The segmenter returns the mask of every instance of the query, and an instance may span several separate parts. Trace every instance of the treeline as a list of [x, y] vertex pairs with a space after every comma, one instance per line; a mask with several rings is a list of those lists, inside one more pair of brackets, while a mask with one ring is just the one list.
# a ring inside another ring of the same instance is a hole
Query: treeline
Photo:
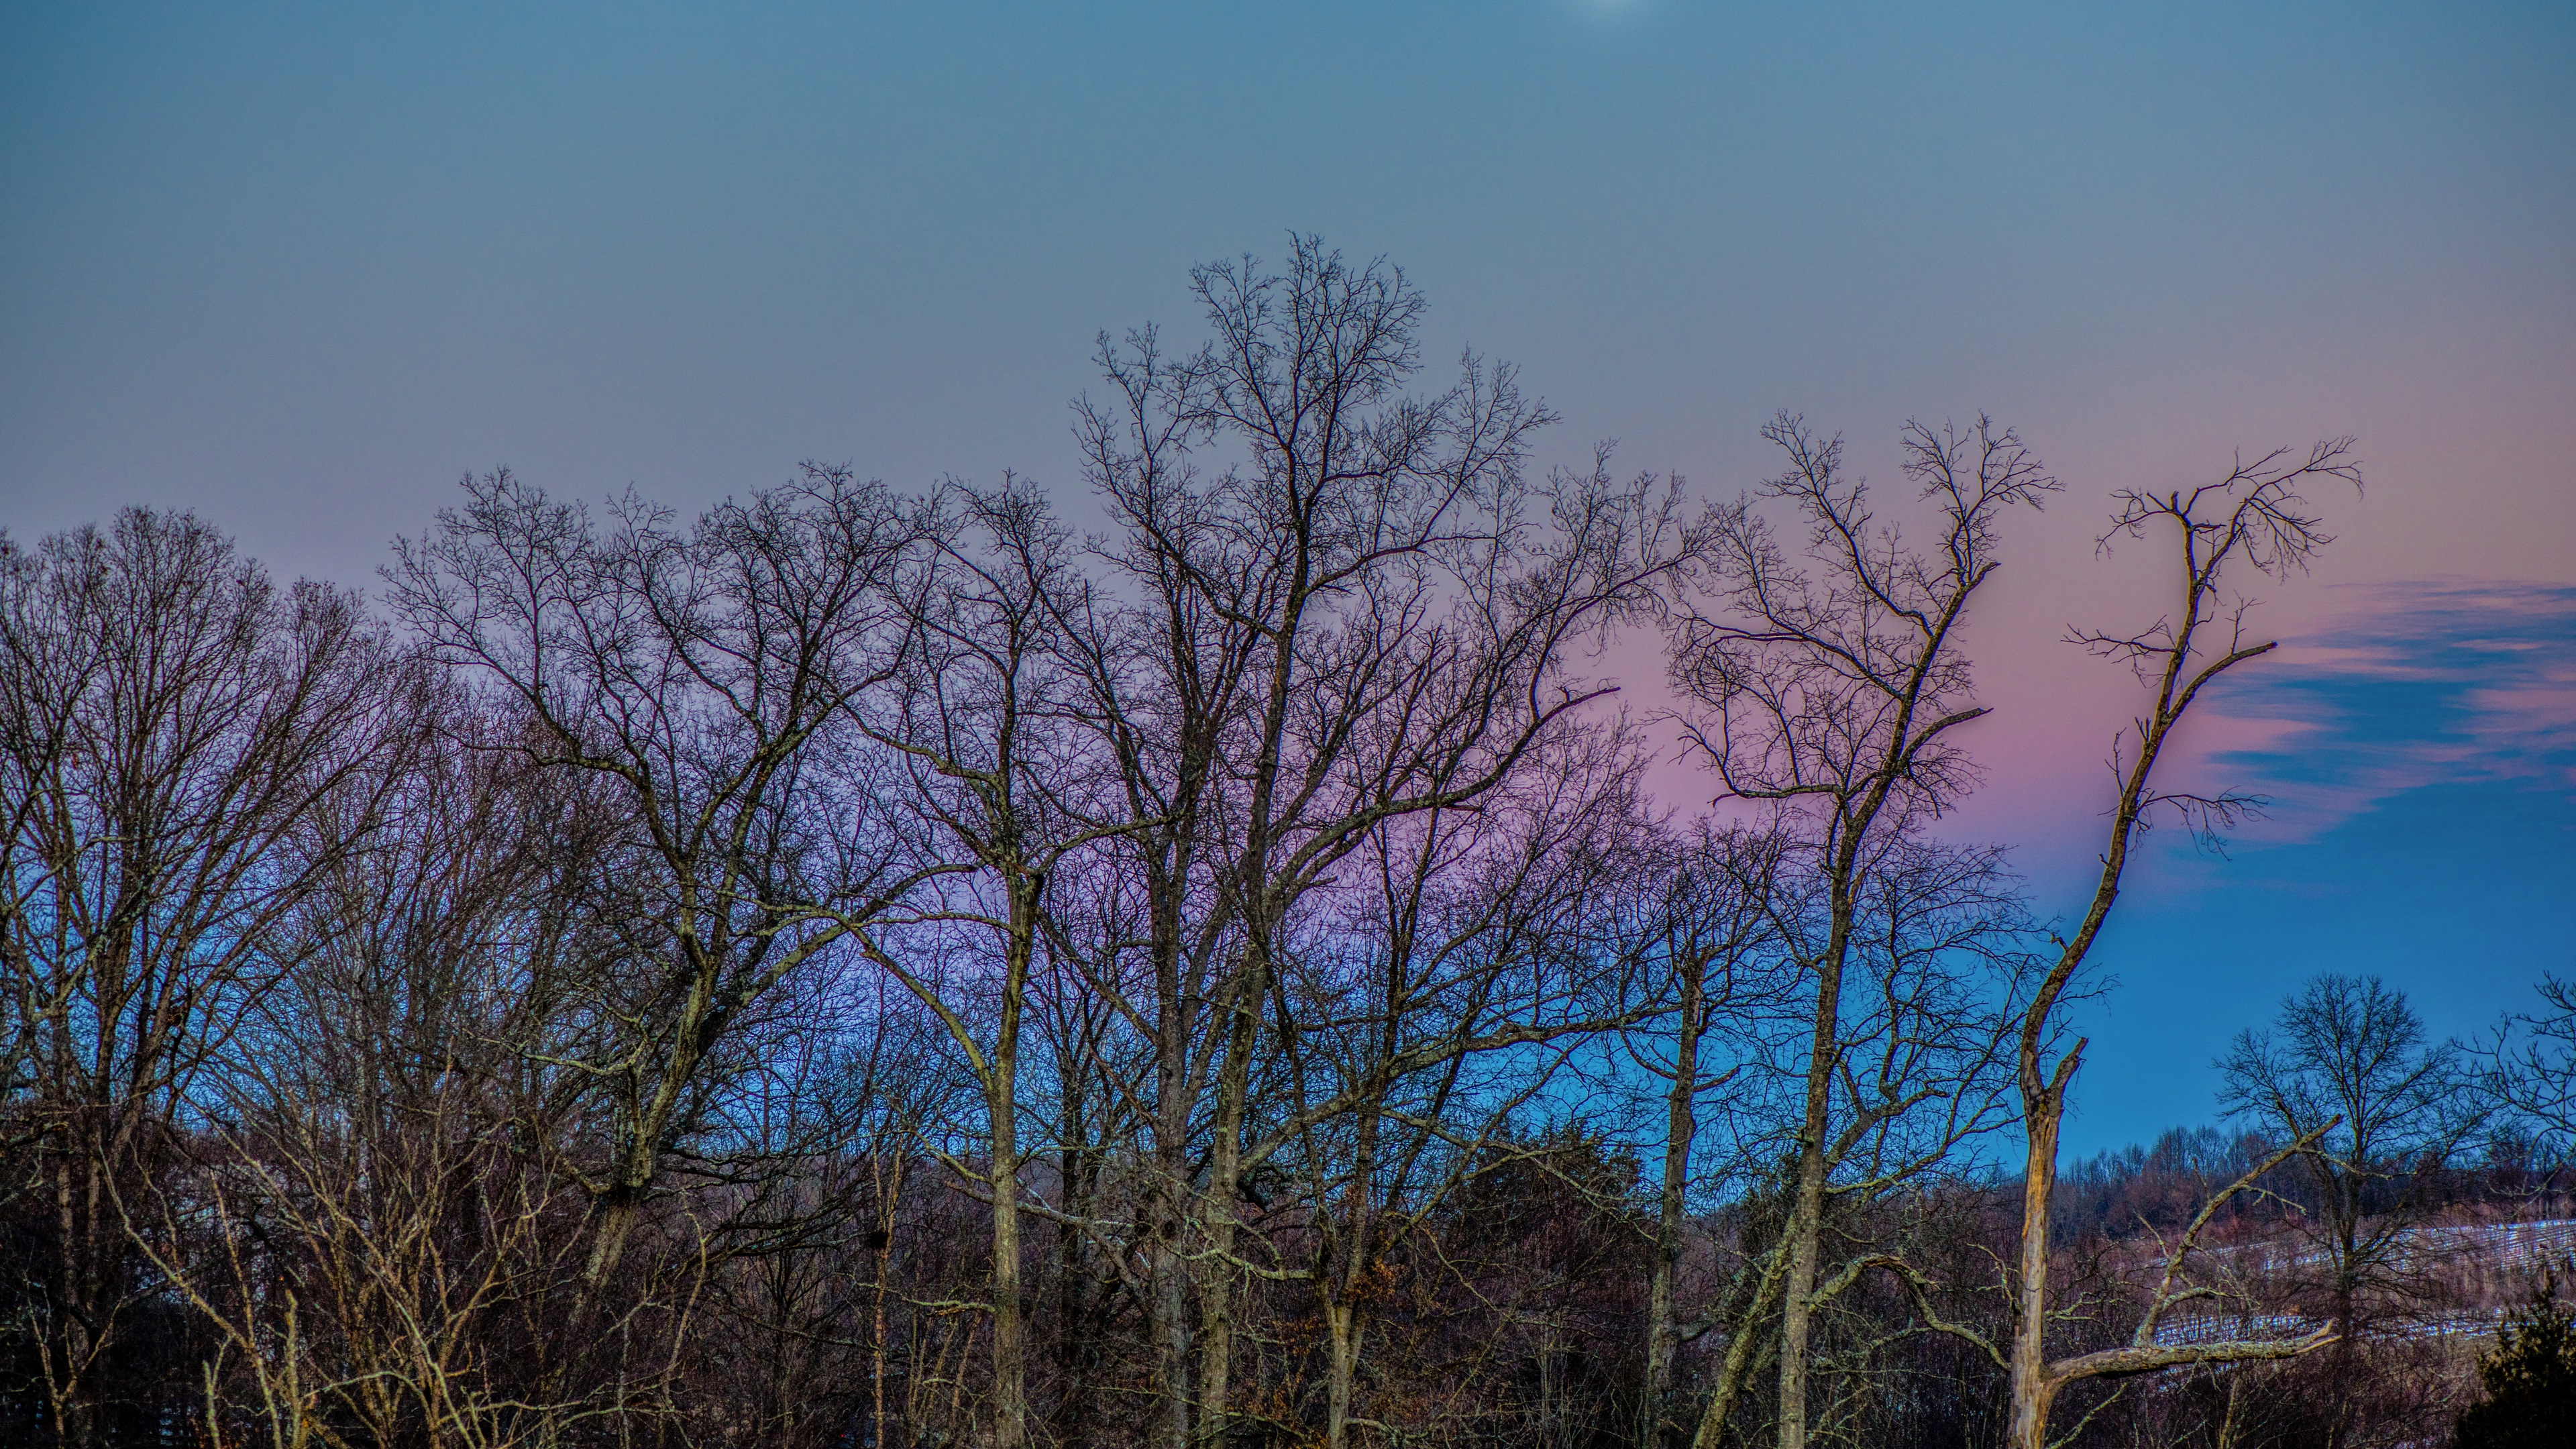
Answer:
[[[2056, 1171], [2055, 1134], [2080, 1048], [2061, 1027], [2137, 831], [2160, 812], [2223, 829], [2248, 802], [2161, 789], [2156, 757], [2204, 683], [2263, 652], [2238, 630], [2238, 585], [2296, 571], [2322, 539], [2300, 489], [2357, 476], [2344, 440], [2248, 462], [2197, 491], [2122, 494], [2111, 533], [2162, 552], [2179, 613], [2084, 641], [2146, 682], [2094, 895], [2065, 909], [2028, 901], [2001, 854], [1933, 831], [1974, 779], [1967, 635], [2007, 517], [2057, 487], [2008, 428], [1908, 428], [1901, 533], [1823, 435], [1779, 417], [1782, 476], [1736, 502], [1693, 506], [1671, 480], [1532, 465], [1549, 410], [1473, 355], [1443, 391], [1419, 389], [1421, 299], [1399, 272], [1298, 241], [1282, 270], [1220, 263], [1192, 274], [1209, 340], [1172, 354], [1149, 327], [1101, 348], [1102, 389], [1075, 410], [1096, 532], [1078, 532], [1025, 480], [902, 493], [828, 466], [690, 520], [633, 495], [588, 509], [496, 472], [394, 553], [375, 602], [320, 584], [278, 588], [207, 521], [148, 510], [0, 553], [0, 1440], [83, 1445], [1979, 1444], [2171, 1430], [2167, 1442], [2329, 1442], [2248, 1436], [2259, 1415], [2358, 1383], [2424, 1183], [2498, 1117], [2450, 1110], [2501, 1089], [2372, 982], [2321, 982], [2315, 1010], [2375, 999], [2402, 1075], [2337, 1083], [2334, 1028], [2249, 1037], [2229, 1069], [2248, 1142], [2194, 1151], [2151, 1209], [2119, 1199], [2153, 1163]], [[2288, 1201], [2330, 1241], [2327, 1279], [2244, 1271], [2228, 1234]], [[1651, 720], [1617, 708], [1604, 641], [1661, 637], [1679, 713]], [[1677, 815], [1642, 782], [1677, 728], [1723, 799]], [[2566, 1061], [2541, 1031], [2511, 1120], [2544, 1126]]]

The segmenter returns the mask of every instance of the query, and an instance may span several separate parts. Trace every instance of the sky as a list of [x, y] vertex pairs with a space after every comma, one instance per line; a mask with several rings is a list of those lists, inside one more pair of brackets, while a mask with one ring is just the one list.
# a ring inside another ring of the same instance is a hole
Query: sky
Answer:
[[1095, 335], [1154, 320], [1188, 332], [1187, 267], [1242, 252], [1276, 258], [1292, 228], [1403, 266], [1430, 299], [1428, 354], [1503, 357], [1563, 416], [1547, 458], [1579, 465], [1605, 439], [1619, 460], [1727, 497], [1775, 469], [1757, 429], [1783, 406], [1848, 436], [1855, 463], [1893, 483], [1900, 424], [1991, 413], [2021, 430], [2067, 491], [2015, 529], [1970, 637], [1994, 713], [1974, 727], [1988, 783], [1952, 828], [2012, 844], [2044, 910], [2075, 910], [2110, 790], [2102, 759], [2136, 697], [2124, 674], [2058, 642], [2069, 626], [2147, 622], [2166, 593], [2151, 550], [2094, 546], [2114, 489], [2210, 479], [2243, 450], [2357, 434], [2367, 492], [2320, 498], [2338, 543], [2256, 615], [2286, 646], [2213, 702], [2175, 781], [2261, 789], [2277, 806], [2218, 857], [2164, 831], [2134, 874], [2100, 956], [2115, 984], [2078, 1023], [2092, 1040], [2067, 1143], [2085, 1153], [2211, 1116], [2217, 1052], [2317, 971], [2377, 973], [2409, 992], [2437, 1034], [2479, 1032], [2576, 959], [2563, 909], [2576, 863], [2576, 9], [2557, 4], [1744, 5], [1667, 0], [1289, 5], [0, 6], [0, 525], [29, 538], [137, 503], [198, 509], [278, 571], [368, 586], [393, 536], [420, 531], [465, 473], [505, 465], [557, 493], [594, 497], [628, 487], [688, 507], [765, 485], [818, 457], [905, 485], [1019, 470], [1080, 501], [1067, 404], [1091, 382]]

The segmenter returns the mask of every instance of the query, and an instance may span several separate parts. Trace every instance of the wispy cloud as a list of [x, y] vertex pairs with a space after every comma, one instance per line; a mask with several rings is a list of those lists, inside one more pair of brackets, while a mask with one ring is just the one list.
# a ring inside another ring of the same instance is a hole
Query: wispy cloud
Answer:
[[2306, 839], [2401, 792], [2441, 785], [2504, 785], [2576, 797], [2576, 586], [2487, 581], [2421, 581], [2377, 586], [2324, 626], [2292, 641], [2219, 699], [2211, 760], [2273, 800], [2272, 824], [2260, 833], [2268, 844]]

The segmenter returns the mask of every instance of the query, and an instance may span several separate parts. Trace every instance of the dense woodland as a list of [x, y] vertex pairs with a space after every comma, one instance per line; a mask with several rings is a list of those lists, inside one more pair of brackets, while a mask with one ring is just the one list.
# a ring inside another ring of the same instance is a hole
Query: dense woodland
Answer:
[[[2317, 499], [2360, 481], [2349, 440], [2237, 457], [2201, 483], [2111, 498], [2106, 547], [2165, 579], [2159, 616], [2091, 621], [2092, 687], [2136, 704], [2102, 791], [2099, 885], [2076, 900], [2033, 899], [2003, 849], [1943, 829], [1977, 779], [1976, 602], [2022, 515], [2059, 489], [2018, 433], [1993, 421], [1905, 428], [1902, 486], [1872, 493], [1829, 432], [1775, 418], [1781, 473], [1739, 499], [1534, 460], [1553, 415], [1500, 363], [1424, 366], [1420, 298], [1398, 271], [1299, 241], [1286, 262], [1199, 268], [1192, 343], [1103, 338], [1099, 386], [1075, 406], [1084, 487], [1061, 506], [1025, 479], [900, 491], [829, 466], [690, 518], [633, 495], [585, 506], [498, 471], [396, 548], [372, 591], [274, 582], [207, 519], [142, 510], [0, 554], [0, 1442], [92, 1446], [1695, 1445], [2351, 1445], [2447, 1442], [2506, 1307], [2547, 1325], [2551, 1239], [2494, 1227], [2566, 1217], [2572, 1001], [2559, 983], [2491, 1041], [2431, 1042], [2403, 998], [2365, 975], [2325, 975], [2286, 1004], [2250, 1003], [2213, 1128], [2061, 1168], [2056, 1137], [2084, 1050], [2065, 1028], [2142, 830], [2227, 831], [2259, 804], [2164, 759], [2172, 733], [2225, 673], [2266, 667], [2242, 606], [2324, 545]], [[1666, 677], [1618, 694], [1615, 663], [1660, 660]]]

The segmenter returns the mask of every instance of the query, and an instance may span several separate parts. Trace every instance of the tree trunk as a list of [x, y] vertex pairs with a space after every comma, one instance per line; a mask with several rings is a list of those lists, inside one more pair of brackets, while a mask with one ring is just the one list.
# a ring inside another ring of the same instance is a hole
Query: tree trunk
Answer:
[[62, 1446], [90, 1446], [95, 1440], [95, 1418], [90, 1401], [89, 1369], [101, 1346], [87, 1325], [108, 1320], [102, 1311], [97, 1243], [94, 1239], [100, 1170], [94, 1153], [83, 1153], [88, 1165], [85, 1199], [91, 1206], [86, 1224], [75, 1205], [74, 1170], [68, 1155], [54, 1172], [58, 1261], [64, 1307], [54, 1311], [52, 1341], [39, 1340], [56, 1441]]
[[[1226, 1061], [1219, 1078], [1213, 1140], [1209, 1156], [1208, 1193], [1202, 1205], [1205, 1272], [1200, 1277], [1199, 1437], [1204, 1444], [1222, 1444], [1228, 1428], [1234, 1273], [1231, 1262], [1237, 1234], [1241, 1142], [1248, 1090], [1254, 1008], [1238, 996]], [[1245, 983], [1238, 983], [1238, 991], [1248, 995]]]
[[1155, 1399], [1148, 1439], [1155, 1449], [1189, 1449], [1192, 1422], [1191, 1335], [1187, 1240], [1191, 1225], [1189, 1139], [1193, 1085], [1190, 1058], [1194, 1037], [1190, 1002], [1184, 1000], [1181, 972], [1181, 935], [1188, 845], [1185, 839], [1173, 841], [1145, 860], [1156, 1002], [1154, 1168], [1146, 1209], [1149, 1237], [1148, 1264]]
[[1756, 1356], [1757, 1331], [1780, 1292], [1786, 1277], [1787, 1245], [1784, 1241], [1769, 1256], [1751, 1301], [1738, 1322], [1721, 1365], [1719, 1379], [1691, 1441], [1692, 1449], [1715, 1449], [1745, 1385], [1751, 1381], [1758, 1367]]
[[[1081, 1235], [1068, 1225], [1058, 1227], [1058, 1352], [1067, 1374], [1055, 1417], [1055, 1436], [1059, 1443], [1089, 1443], [1102, 1359], [1097, 1328], [1090, 1320], [1093, 1299]], [[1065, 1089], [1071, 1094], [1066, 1108], [1068, 1144], [1060, 1154], [1066, 1215], [1079, 1220], [1091, 1216], [1096, 1194], [1096, 1156], [1084, 1145], [1089, 1137], [1079, 1079]]]
[[1832, 936], [1819, 967], [1819, 979], [1793, 1208], [1787, 1226], [1780, 1372], [1779, 1449], [1806, 1449], [1808, 1348], [1828, 1170], [1827, 1137], [1830, 1130], [1830, 1095], [1839, 1037], [1839, 994], [1851, 912], [1846, 890], [1838, 887]]
[[1153, 1442], [1161, 1449], [1186, 1449], [1190, 1442], [1192, 1386], [1186, 1262], [1178, 1240], [1185, 1226], [1178, 1203], [1167, 1201], [1161, 1211], [1162, 1222], [1151, 1260], [1152, 1308], [1158, 1400]]
[[2028, 1148], [2024, 1178], [2024, 1201], [2016, 1319], [2010, 1355], [2013, 1411], [2009, 1441], [2015, 1449], [2046, 1449], [2048, 1417], [2060, 1382], [2051, 1376], [2044, 1348], [2049, 1309], [2050, 1206], [2052, 1200], [2062, 1105], [2060, 1091], [2052, 1088], [2025, 1099], [2025, 1113]]
[[566, 1328], [576, 1335], [586, 1333], [591, 1310], [600, 1301], [606, 1281], [616, 1267], [639, 1215], [644, 1186], [615, 1183], [599, 1197], [592, 1226], [592, 1244], [569, 1309], [549, 1336], [546, 1352], [550, 1360], [539, 1378], [540, 1398], [535, 1442], [543, 1449], [553, 1449], [564, 1441], [562, 1392], [579, 1346], [562, 1342]]
[[992, 1284], [994, 1340], [994, 1449], [1021, 1449], [1027, 1438], [1026, 1357], [1020, 1222], [1017, 1207], [1019, 1160], [1016, 1129], [1016, 1069], [1022, 1011], [1034, 948], [1040, 881], [1023, 873], [1012, 881], [1011, 920], [998, 1029], [987, 1084], [987, 1104], [991, 1142], [988, 1183], [992, 1205]]
[[1191, 1440], [1193, 1389], [1192, 1378], [1188, 1240], [1191, 1224], [1188, 1200], [1189, 1037], [1178, 985], [1176, 962], [1163, 954], [1158, 1074], [1157, 1171], [1149, 1210], [1153, 1220], [1150, 1268], [1157, 1404], [1153, 1440], [1158, 1449], [1188, 1449]]
[[1326, 1303], [1325, 1314], [1328, 1342], [1327, 1421], [1327, 1449], [1347, 1449], [1357, 1360], [1359, 1355], [1360, 1317], [1357, 1304], [1344, 1300]]
[[871, 1155], [871, 1174], [875, 1181], [878, 1216], [871, 1392], [875, 1449], [885, 1449], [887, 1420], [885, 1388], [889, 1355], [887, 1302], [890, 1285], [890, 1261], [904, 1168], [899, 1161], [896, 1166], [893, 1192], [888, 1192], [879, 1155]]
[[[1015, 1052], [1008, 1046], [997, 1049], [990, 1107], [993, 1117], [990, 1177], [992, 1204], [992, 1284], [995, 1427], [995, 1449], [1019, 1449], [1026, 1439], [1025, 1340], [1021, 1268], [1021, 1234], [1017, 1202], [1018, 1158], [1013, 1104]], [[1016, 1001], [1005, 1001], [1005, 1039], [1007, 1043], [1016, 1015]]]
[[1220, 1071], [1203, 1222], [1205, 1272], [1200, 1283], [1202, 1296], [1199, 1397], [1199, 1438], [1207, 1445], [1222, 1444], [1229, 1428], [1232, 1315], [1235, 1281], [1233, 1258], [1238, 1233], [1242, 1138], [1248, 1114], [1252, 1057], [1257, 1043], [1259, 1012], [1269, 992], [1268, 949], [1271, 914], [1267, 910], [1246, 912], [1249, 941], [1243, 966], [1229, 995], [1230, 1022], [1224, 1062]]
[[1684, 967], [1684, 988], [1671, 1089], [1668, 1096], [1667, 1129], [1648, 1315], [1646, 1381], [1637, 1439], [1642, 1449], [1653, 1449], [1666, 1441], [1679, 1336], [1675, 1315], [1676, 1277], [1681, 1254], [1684, 1210], [1691, 1151], [1695, 1134], [1696, 1054], [1700, 1032], [1704, 968], [1694, 960]]

